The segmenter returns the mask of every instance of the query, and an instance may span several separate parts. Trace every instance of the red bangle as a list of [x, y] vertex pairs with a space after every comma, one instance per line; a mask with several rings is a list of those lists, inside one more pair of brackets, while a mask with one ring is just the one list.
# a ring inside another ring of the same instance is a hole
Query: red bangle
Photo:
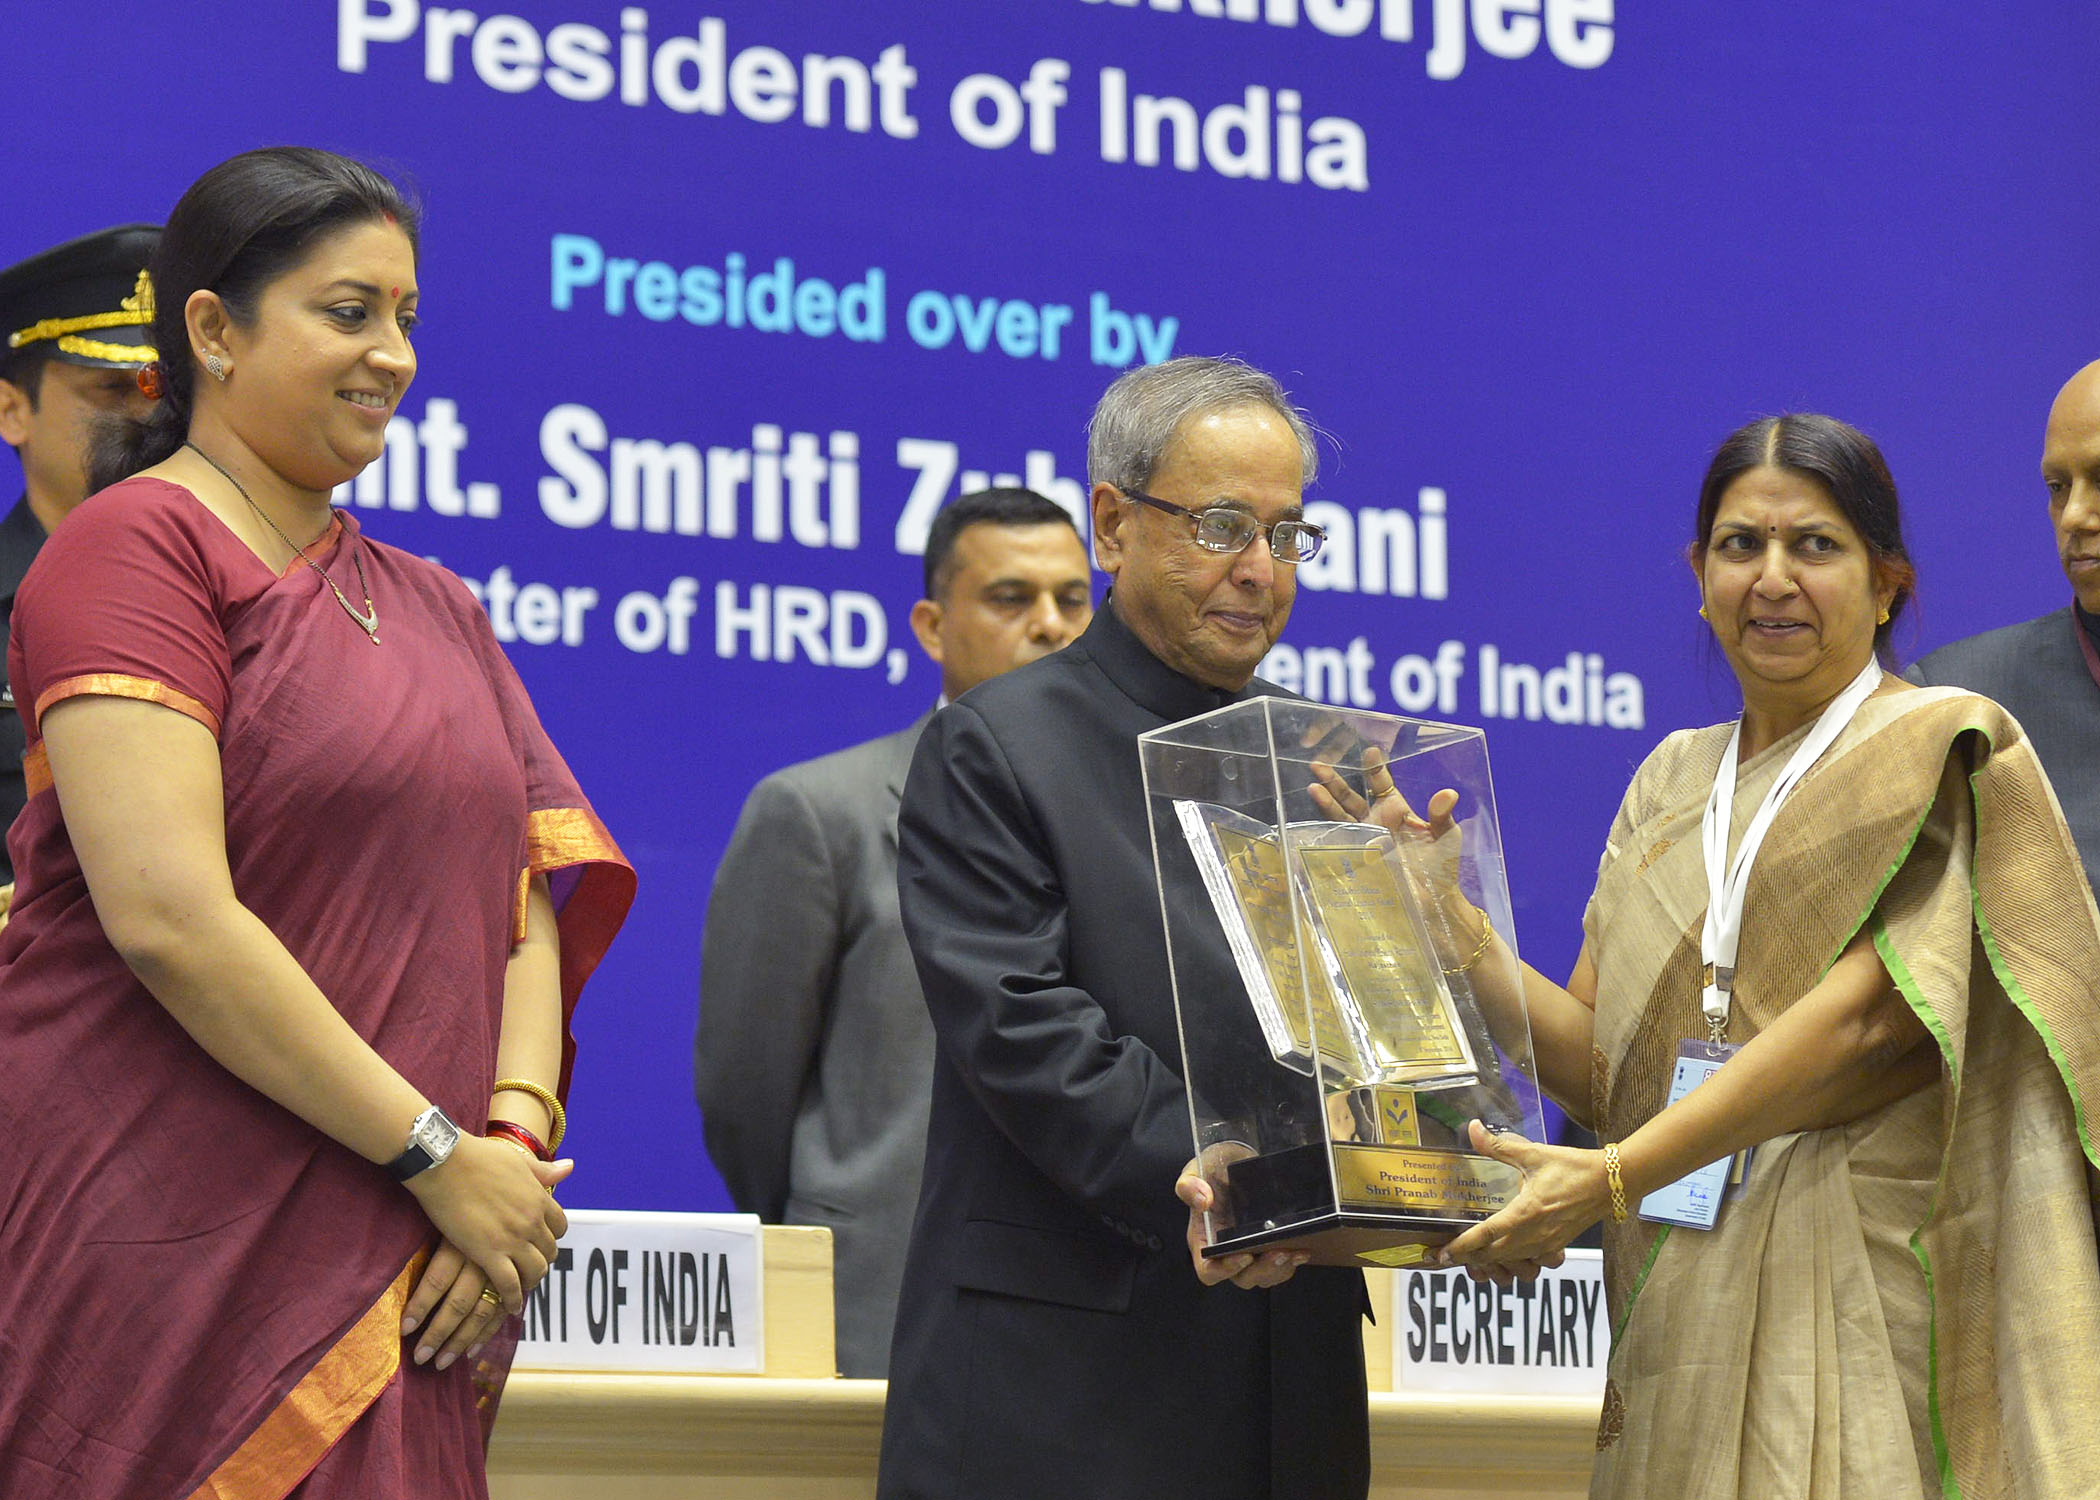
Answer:
[[490, 1122], [484, 1133], [485, 1137], [507, 1139], [525, 1148], [537, 1159], [543, 1161], [551, 1160], [551, 1153], [545, 1145], [525, 1127], [509, 1121], [497, 1120]]

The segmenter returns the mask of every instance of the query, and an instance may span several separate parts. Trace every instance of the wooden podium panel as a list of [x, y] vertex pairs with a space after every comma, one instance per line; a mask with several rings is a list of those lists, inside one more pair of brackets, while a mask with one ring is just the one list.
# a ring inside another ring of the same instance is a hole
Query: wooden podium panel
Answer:
[[[546, 1374], [513, 1376], [489, 1459], [492, 1500], [692, 1500], [867, 1500], [872, 1497], [886, 1386], [878, 1381]], [[1463, 1397], [1374, 1392], [1370, 1404], [1375, 1500], [1577, 1500], [1586, 1494], [1597, 1416], [1594, 1403], [1572, 1398]]]
[[[833, 1365], [829, 1231], [768, 1226], [764, 1241], [768, 1375], [618, 1375], [516, 1370], [506, 1389], [488, 1461], [492, 1500], [847, 1500], [872, 1500], [886, 1383], [822, 1377]], [[1586, 1494], [1597, 1416], [1594, 1400], [1391, 1392], [1392, 1273], [1371, 1271], [1368, 1282], [1381, 1325], [1365, 1329], [1375, 1500], [1574, 1500]]]

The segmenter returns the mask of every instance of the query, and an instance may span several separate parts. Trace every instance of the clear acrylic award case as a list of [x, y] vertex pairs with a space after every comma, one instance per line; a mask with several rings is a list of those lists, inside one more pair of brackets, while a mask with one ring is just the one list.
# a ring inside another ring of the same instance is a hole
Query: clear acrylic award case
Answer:
[[[1469, 1122], [1544, 1137], [1484, 732], [1479, 729], [1264, 697], [1145, 733], [1139, 741], [1197, 1156], [1215, 1194], [1208, 1254], [1272, 1248], [1307, 1249], [1319, 1263], [1404, 1265], [1512, 1200], [1519, 1174], [1472, 1148]], [[1458, 793], [1448, 821], [1432, 818], [1432, 798], [1446, 789]]]

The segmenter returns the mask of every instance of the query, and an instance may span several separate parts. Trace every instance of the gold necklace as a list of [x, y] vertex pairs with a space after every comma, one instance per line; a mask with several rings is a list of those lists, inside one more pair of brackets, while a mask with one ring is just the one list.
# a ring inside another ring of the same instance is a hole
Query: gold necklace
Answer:
[[308, 567], [321, 576], [346, 614], [360, 627], [374, 646], [379, 645], [377, 613], [362, 564], [362, 542], [352, 554], [364, 598], [365, 611], [360, 613], [324, 568], [288, 537], [259, 505], [240, 482], [218, 462], [194, 443], [186, 440], [185, 444], [231, 484], [256, 514]]

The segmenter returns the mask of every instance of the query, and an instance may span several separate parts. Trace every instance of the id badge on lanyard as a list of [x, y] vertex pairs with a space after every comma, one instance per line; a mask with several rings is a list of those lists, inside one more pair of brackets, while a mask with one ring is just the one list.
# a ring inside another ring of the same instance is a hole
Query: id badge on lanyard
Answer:
[[[1747, 1177], [1752, 1148], [1709, 1164], [1642, 1198], [1637, 1216], [1646, 1221], [1703, 1230], [1713, 1228], [1724, 1200], [1738, 1195]], [[1688, 1039], [1680, 1043], [1666, 1106], [1673, 1105], [1714, 1075], [1739, 1049], [1736, 1044]]]
[[[1728, 1023], [1750, 872], [1762, 843], [1784, 800], [1847, 726], [1858, 709], [1881, 683], [1880, 662], [1871, 658], [1856, 678], [1826, 709], [1780, 773], [1744, 833], [1733, 862], [1726, 857], [1742, 731], [1740, 721], [1716, 774], [1702, 823], [1702, 843], [1710, 896], [1702, 931], [1702, 1011], [1708, 1024], [1708, 1038], [1680, 1042], [1666, 1108], [1712, 1077], [1739, 1048], [1722, 1040]], [[1641, 1219], [1692, 1228], [1711, 1229], [1725, 1198], [1739, 1193], [1748, 1175], [1750, 1150], [1708, 1164], [1642, 1199]]]

